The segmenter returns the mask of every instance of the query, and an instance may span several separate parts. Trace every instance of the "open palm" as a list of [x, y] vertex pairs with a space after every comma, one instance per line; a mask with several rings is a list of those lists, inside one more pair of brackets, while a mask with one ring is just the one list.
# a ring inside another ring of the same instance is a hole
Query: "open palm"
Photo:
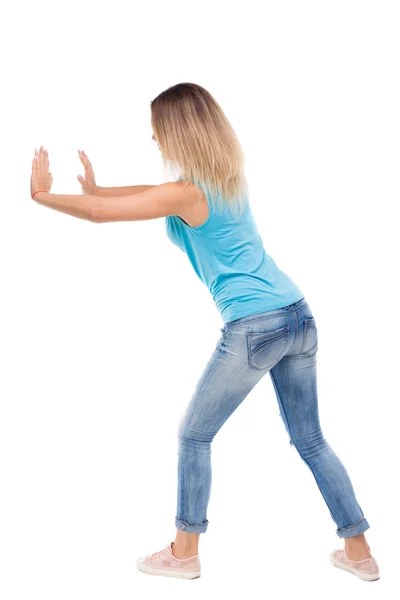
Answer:
[[76, 176], [81, 184], [82, 190], [84, 194], [91, 195], [96, 194], [100, 187], [96, 184], [94, 172], [91, 163], [86, 154], [82, 151], [78, 150], [79, 157], [84, 167], [84, 178], [80, 175]]

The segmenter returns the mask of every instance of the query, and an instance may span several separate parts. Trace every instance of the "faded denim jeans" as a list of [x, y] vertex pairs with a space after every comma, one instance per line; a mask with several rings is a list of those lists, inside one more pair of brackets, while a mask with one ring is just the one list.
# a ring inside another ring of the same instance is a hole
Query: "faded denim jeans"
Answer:
[[175, 517], [175, 528], [191, 533], [203, 533], [208, 529], [207, 510], [211, 488], [211, 444], [216, 434], [257, 383], [268, 373], [271, 377], [280, 411], [290, 442], [311, 471], [333, 519], [337, 526], [336, 533], [341, 538], [349, 538], [363, 533], [370, 527], [356, 498], [350, 478], [344, 466], [325, 439], [320, 426], [318, 410], [316, 353], [318, 346], [318, 336], [316, 322], [308, 303], [303, 298], [290, 306], [245, 317], [226, 323], [221, 329], [222, 334], [197, 384], [195, 391], [179, 424], [177, 513]]

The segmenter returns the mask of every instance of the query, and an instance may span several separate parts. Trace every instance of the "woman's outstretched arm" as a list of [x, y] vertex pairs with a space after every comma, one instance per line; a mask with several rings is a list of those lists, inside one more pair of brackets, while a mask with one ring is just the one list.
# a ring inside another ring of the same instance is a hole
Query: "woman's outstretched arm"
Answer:
[[92, 211], [94, 222], [100, 223], [120, 221], [133, 221], [154, 219], [184, 213], [193, 203], [199, 190], [193, 183], [188, 186], [186, 182], [169, 182], [158, 185], [151, 186], [145, 191], [131, 195], [127, 195], [116, 197], [110, 197], [96, 196], [96, 201], [93, 206]]
[[132, 221], [153, 219], [173, 215], [179, 215], [192, 205], [198, 195], [198, 188], [193, 184], [188, 186], [183, 182], [169, 182], [159, 185], [151, 186], [145, 191], [131, 195], [127, 195], [115, 197], [107, 197], [95, 195], [61, 195], [44, 192], [37, 193], [34, 198], [38, 203], [73, 216], [97, 223], [121, 221]]

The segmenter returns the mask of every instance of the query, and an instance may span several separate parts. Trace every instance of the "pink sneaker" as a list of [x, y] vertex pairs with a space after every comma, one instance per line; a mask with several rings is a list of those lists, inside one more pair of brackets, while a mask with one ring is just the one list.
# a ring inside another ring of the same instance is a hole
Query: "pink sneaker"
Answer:
[[331, 561], [334, 566], [351, 572], [361, 579], [368, 581], [373, 581], [379, 579], [380, 577], [379, 569], [376, 561], [373, 557], [357, 561], [349, 559], [344, 549], [338, 549], [330, 554]]
[[198, 553], [190, 558], [180, 559], [176, 558], [172, 553], [172, 546], [174, 542], [171, 542], [167, 547], [162, 550], [147, 556], [142, 556], [137, 559], [137, 568], [144, 573], [189, 579], [198, 578], [201, 574], [201, 567]]

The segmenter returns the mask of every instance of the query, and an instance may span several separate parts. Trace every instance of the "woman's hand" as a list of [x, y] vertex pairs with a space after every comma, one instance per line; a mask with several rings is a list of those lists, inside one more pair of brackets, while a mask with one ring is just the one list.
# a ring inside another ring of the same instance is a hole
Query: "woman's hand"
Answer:
[[84, 194], [89, 195], [96, 195], [96, 194], [100, 188], [96, 183], [93, 169], [91, 163], [86, 155], [83, 151], [78, 150], [79, 157], [84, 167], [85, 173], [85, 178], [78, 174], [78, 179], [81, 184], [82, 189]]
[[50, 192], [53, 181], [52, 175], [49, 171], [49, 163], [48, 152], [41, 146], [39, 151], [35, 148], [35, 155], [32, 162], [31, 189], [31, 197], [38, 191], [43, 191]]

